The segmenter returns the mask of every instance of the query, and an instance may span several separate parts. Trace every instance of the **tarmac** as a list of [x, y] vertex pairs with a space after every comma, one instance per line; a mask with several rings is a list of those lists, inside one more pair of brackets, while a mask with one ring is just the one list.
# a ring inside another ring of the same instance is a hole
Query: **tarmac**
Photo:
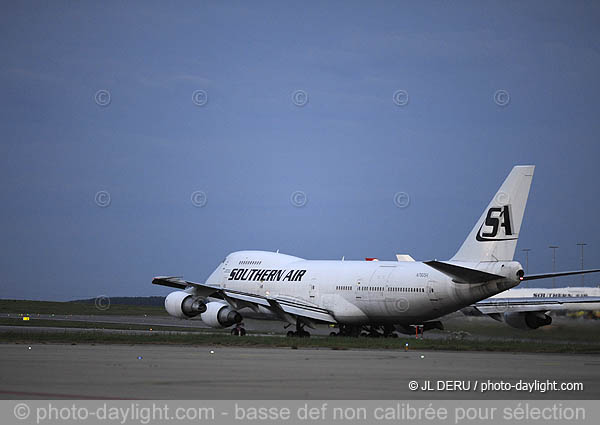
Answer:
[[[13, 344], [0, 344], [0, 399], [234, 399], [386, 399], [391, 400], [416, 399], [600, 399], [600, 357], [596, 355], [552, 354], [520, 354], [493, 352], [397, 351], [224, 347], [214, 346], [113, 345]], [[566, 391], [516, 390], [481, 391], [483, 386], [524, 383], [535, 385], [536, 379], [539, 384], [555, 380], [558, 386], [565, 383], [581, 383], [584, 390]], [[413, 391], [408, 387], [415, 381], [420, 389]], [[422, 390], [427, 384], [434, 390]]]

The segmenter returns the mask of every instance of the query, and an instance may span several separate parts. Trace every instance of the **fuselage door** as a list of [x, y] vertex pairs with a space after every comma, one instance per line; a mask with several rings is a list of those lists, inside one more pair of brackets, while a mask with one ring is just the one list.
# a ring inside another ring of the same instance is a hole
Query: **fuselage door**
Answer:
[[427, 296], [431, 302], [434, 309], [435, 310], [439, 309], [440, 294], [438, 292], [439, 289], [437, 285], [437, 282], [430, 280], [429, 280], [426, 287]]
[[309, 299], [313, 300], [316, 298], [317, 288], [317, 280], [314, 276], [309, 282], [308, 292], [309, 296]]
[[359, 279], [354, 283], [354, 287], [353, 287], [355, 295], [355, 299], [359, 300], [363, 298], [363, 294], [361, 290], [362, 281]]

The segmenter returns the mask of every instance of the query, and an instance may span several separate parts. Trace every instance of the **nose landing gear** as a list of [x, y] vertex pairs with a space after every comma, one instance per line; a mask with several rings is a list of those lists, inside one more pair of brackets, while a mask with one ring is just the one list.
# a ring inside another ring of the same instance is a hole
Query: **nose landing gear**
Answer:
[[244, 336], [246, 335], [246, 331], [244, 327], [243, 328], [243, 323], [237, 323], [231, 331], [231, 335], [238, 336]]

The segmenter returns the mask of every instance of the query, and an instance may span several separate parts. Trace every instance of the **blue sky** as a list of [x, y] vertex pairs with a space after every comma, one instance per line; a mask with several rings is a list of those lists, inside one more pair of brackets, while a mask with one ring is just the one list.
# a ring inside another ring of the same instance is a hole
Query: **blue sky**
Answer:
[[[168, 290], [150, 285], [152, 275], [182, 275], [195, 282], [204, 280], [228, 252], [243, 249], [275, 250], [307, 258], [392, 259], [396, 253], [409, 253], [419, 260], [450, 258], [514, 164], [536, 164], [537, 168], [515, 258], [525, 263], [521, 248], [530, 248], [530, 273], [552, 271], [550, 244], [557, 244], [557, 270], [579, 268], [578, 242], [585, 241], [585, 266], [600, 267], [599, 143], [600, 5], [594, 2], [176, 2], [12, 2], [0, 4], [0, 196], [1, 276], [0, 297], [65, 300], [109, 294], [113, 296], [165, 294]], [[396, 192], [407, 192], [411, 201], [405, 209], [393, 204]], [[308, 202], [296, 208], [290, 199], [294, 191], [303, 191]], [[194, 207], [190, 196], [197, 190], [206, 194], [204, 207]], [[399, 107], [392, 100], [399, 89], [408, 94], [408, 104]], [[101, 190], [110, 194], [110, 204], [103, 208], [94, 201]], [[197, 107], [192, 94], [200, 89], [207, 95], [207, 104]], [[292, 94], [301, 89], [309, 102], [296, 107]], [[493, 101], [498, 89], [511, 98], [503, 107]], [[600, 277], [586, 277], [587, 284], [600, 282]], [[559, 284], [581, 281], [564, 277]]]

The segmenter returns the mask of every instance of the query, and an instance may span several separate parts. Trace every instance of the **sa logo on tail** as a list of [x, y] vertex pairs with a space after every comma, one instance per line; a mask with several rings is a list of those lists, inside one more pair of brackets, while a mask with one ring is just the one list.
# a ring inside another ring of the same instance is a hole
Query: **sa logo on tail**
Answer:
[[[494, 242], [501, 241], [517, 240], [517, 237], [496, 238], [497, 234], [501, 227], [504, 229], [505, 236], [511, 236], [513, 235], [511, 219], [510, 205], [505, 205], [502, 207], [495, 207], [489, 208], [486, 218], [482, 224], [476, 236], [476, 240], [481, 242], [494, 241]], [[491, 228], [489, 231], [483, 231], [484, 226]]]

